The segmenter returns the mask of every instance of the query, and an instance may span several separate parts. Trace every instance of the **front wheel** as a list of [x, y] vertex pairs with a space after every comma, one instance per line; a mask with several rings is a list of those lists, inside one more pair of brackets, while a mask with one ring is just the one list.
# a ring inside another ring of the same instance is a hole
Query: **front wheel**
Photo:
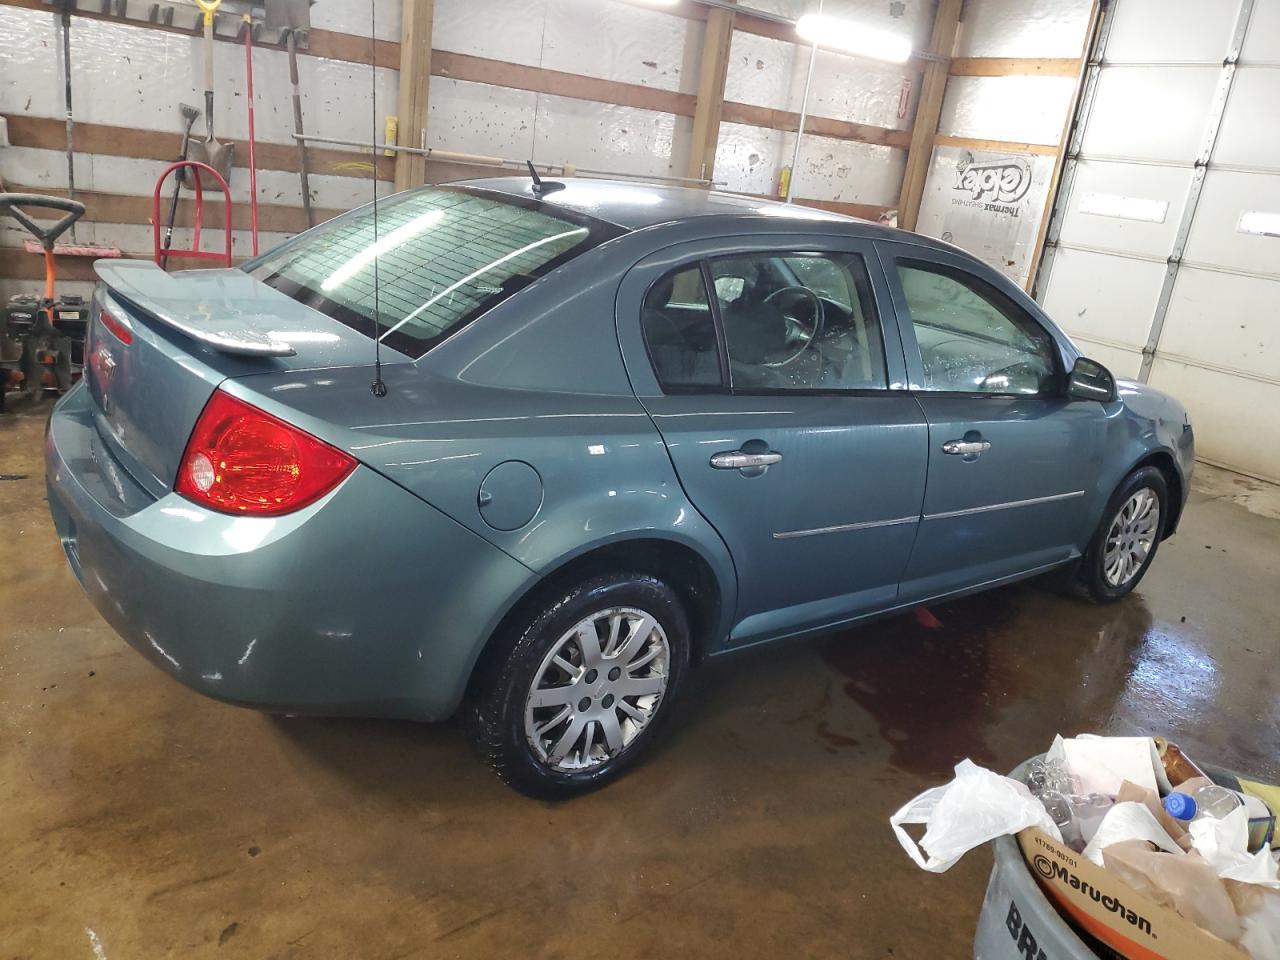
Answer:
[[686, 616], [675, 592], [659, 579], [640, 574], [613, 574], [592, 579], [550, 599], [518, 632], [494, 639], [499, 645], [486, 660], [472, 685], [464, 715], [470, 738], [501, 779], [524, 794], [542, 798], [562, 798], [594, 789], [616, 778], [639, 757], [668, 713], [689, 661], [689, 630]]
[[1162, 536], [1168, 501], [1167, 482], [1158, 468], [1148, 466], [1136, 470], [1125, 479], [1110, 500], [1080, 569], [1080, 579], [1091, 597], [1098, 602], [1110, 602], [1121, 598], [1133, 590], [1142, 579], [1154, 558]]

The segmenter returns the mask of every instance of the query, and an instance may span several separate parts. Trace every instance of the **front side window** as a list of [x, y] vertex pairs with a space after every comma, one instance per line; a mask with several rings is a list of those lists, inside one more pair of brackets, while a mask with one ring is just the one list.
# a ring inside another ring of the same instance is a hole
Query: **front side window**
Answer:
[[735, 391], [888, 389], [884, 351], [870, 280], [863, 259], [855, 254], [798, 253], [794, 254], [753, 254], [713, 260], [709, 265], [727, 346], [732, 387]]
[[[379, 204], [376, 242], [372, 207], [363, 208], [307, 232], [246, 266], [255, 278], [357, 330], [373, 335], [375, 315], [381, 341], [416, 359], [444, 338], [557, 266], [620, 232], [607, 224], [501, 194], [452, 188], [431, 188], [404, 193]], [[377, 311], [374, 296], [375, 262], [378, 282]]]
[[995, 289], [963, 271], [932, 263], [900, 260], [897, 269], [920, 351], [926, 390], [946, 392], [1046, 395], [1058, 389], [1058, 376], [1054, 342], [1046, 330]]

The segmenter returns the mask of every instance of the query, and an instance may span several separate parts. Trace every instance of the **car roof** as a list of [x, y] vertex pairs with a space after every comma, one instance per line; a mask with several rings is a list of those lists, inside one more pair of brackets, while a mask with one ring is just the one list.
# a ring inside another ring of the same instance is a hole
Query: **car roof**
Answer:
[[[540, 199], [543, 203], [609, 222], [631, 230], [698, 217], [713, 216], [767, 217], [798, 222], [820, 220], [878, 227], [869, 222], [822, 209], [700, 188], [648, 183], [574, 177], [545, 177], [544, 182], [562, 183], [565, 187], [544, 194]], [[534, 197], [530, 177], [503, 177], [464, 181], [455, 185], [490, 190], [525, 198]], [[895, 232], [879, 226], [888, 233]]]

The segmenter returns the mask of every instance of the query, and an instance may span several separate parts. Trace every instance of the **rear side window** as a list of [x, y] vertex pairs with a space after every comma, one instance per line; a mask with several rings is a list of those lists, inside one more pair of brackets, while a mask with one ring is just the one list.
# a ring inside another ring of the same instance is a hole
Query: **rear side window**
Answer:
[[372, 208], [367, 206], [307, 232], [248, 266], [253, 277], [361, 332], [372, 335], [375, 316], [374, 280], [376, 260], [378, 283], [377, 327], [382, 342], [416, 359], [452, 333], [551, 270], [621, 232], [618, 227], [538, 203], [494, 193], [453, 188], [429, 188], [399, 195], [379, 204], [376, 244]]
[[722, 375], [714, 321], [700, 266], [694, 265], [664, 276], [647, 293], [642, 310], [642, 325], [647, 347], [658, 378], [665, 391], [709, 389], [722, 387]]

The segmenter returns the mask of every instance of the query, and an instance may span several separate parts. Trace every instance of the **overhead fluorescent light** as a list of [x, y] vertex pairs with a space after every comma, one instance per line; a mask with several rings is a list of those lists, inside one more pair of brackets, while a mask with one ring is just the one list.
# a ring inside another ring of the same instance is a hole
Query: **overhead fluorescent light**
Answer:
[[907, 62], [911, 54], [911, 42], [906, 38], [889, 32], [863, 26], [851, 21], [821, 14], [805, 14], [796, 23], [796, 33], [802, 39], [821, 47], [859, 56], [897, 63]]
[[1168, 201], [1107, 194], [1085, 194], [1078, 205], [1081, 213], [1155, 223], [1165, 222], [1169, 206]]
[[1280, 213], [1263, 211], [1246, 211], [1241, 214], [1238, 226], [1239, 232], [1271, 237], [1280, 237]]

